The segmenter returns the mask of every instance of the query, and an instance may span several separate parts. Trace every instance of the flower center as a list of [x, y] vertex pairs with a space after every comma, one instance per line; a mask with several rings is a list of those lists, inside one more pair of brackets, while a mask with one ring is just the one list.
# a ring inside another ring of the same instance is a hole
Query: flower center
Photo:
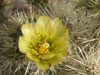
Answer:
[[34, 54], [35, 54], [40, 58], [44, 55], [48, 54], [48, 52], [49, 54], [52, 47], [52, 42], [54, 39], [54, 35], [52, 35], [40, 33], [40, 34], [37, 35], [37, 37], [32, 44], [32, 48], [35, 48], [31, 50], [34, 50], [32, 51], [33, 53]]
[[45, 48], [49, 48], [49, 43], [44, 43], [43, 46]]
[[49, 48], [48, 50], [49, 46], [49, 43], [45, 43], [41, 45], [39, 45], [39, 52], [38, 53], [42, 55], [44, 55], [48, 53], [49, 53]]

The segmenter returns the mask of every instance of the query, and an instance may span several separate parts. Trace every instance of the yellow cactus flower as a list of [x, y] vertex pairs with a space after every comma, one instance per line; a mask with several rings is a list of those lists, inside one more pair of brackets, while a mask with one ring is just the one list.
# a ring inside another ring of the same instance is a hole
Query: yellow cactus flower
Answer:
[[22, 30], [23, 36], [21, 36], [20, 35], [18, 44], [19, 46], [19, 50], [27, 56], [30, 60], [35, 61], [37, 65], [40, 70], [45, 70], [49, 69], [50, 64], [51, 65], [55, 65], [59, 63], [62, 59], [62, 57], [66, 56], [66, 48], [68, 44], [68, 31], [65, 26], [64, 27], [60, 19], [59, 18], [55, 18], [52, 20], [47, 16], [41, 16], [36, 20], [38, 21], [34, 24], [29, 23], [27, 24], [22, 25], [21, 32]]

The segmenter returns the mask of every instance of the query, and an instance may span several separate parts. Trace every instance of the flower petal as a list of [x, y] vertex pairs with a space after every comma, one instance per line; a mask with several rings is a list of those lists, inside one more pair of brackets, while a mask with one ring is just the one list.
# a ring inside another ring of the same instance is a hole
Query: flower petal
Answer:
[[63, 35], [59, 37], [56, 38], [53, 42], [53, 43], [56, 48], [50, 52], [59, 53], [63, 53], [67, 50], [68, 40], [68, 31], [65, 31]]
[[19, 42], [18, 43], [19, 49], [22, 53], [26, 54], [24, 53], [27, 53], [28, 49], [27, 51], [28, 47], [26, 41], [22, 38], [24, 37], [19, 37]]
[[49, 68], [49, 64], [45, 61], [39, 60], [40, 61], [36, 61], [37, 67], [41, 70], [43, 71], [48, 69]]
[[38, 61], [39, 60], [37, 56], [33, 54], [32, 54], [31, 50], [30, 52], [27, 52], [26, 56], [31, 60]]
[[56, 55], [52, 53], [48, 53], [50, 54], [47, 54], [41, 57], [42, 60], [48, 60], [54, 57]]
[[37, 21], [36, 24], [36, 28], [37, 32], [45, 32], [46, 26], [50, 21], [50, 18], [47, 16], [40, 16]]
[[35, 30], [33, 24], [27, 23], [29, 24], [24, 24], [21, 29], [24, 36], [36, 35], [34, 33]]
[[[58, 18], [54, 18], [54, 19], [50, 21], [47, 27], [47, 31], [50, 33], [57, 35], [57, 36], [62, 35], [62, 34], [64, 31], [64, 27], [60, 19]], [[59, 30], [59, 31], [58, 32], [58, 30]]]
[[61, 55], [63, 54], [58, 53], [54, 55], [56, 56], [52, 58], [53, 59], [48, 60], [48, 63], [52, 65], [56, 65], [57, 64], [61, 61], [63, 56]]

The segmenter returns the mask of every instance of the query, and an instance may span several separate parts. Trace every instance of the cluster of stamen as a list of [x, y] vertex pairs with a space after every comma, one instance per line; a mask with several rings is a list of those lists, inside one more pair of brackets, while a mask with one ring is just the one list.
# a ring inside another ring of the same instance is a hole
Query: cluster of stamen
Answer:
[[[31, 52], [35, 53], [38, 56], [38, 58], [41, 58], [42, 56], [47, 54], [50, 53], [50, 43], [48, 42], [48, 39], [49, 41], [54, 37], [52, 35], [51, 36], [47, 34], [44, 35], [44, 34], [39, 34], [37, 35], [37, 40], [35, 40], [33, 46], [35, 46], [34, 48], [34, 51]], [[35, 46], [36, 45], [36, 46]]]
[[43, 43], [45, 44], [39, 45], [39, 54], [43, 55], [49, 53], [49, 44], [47, 43]]

